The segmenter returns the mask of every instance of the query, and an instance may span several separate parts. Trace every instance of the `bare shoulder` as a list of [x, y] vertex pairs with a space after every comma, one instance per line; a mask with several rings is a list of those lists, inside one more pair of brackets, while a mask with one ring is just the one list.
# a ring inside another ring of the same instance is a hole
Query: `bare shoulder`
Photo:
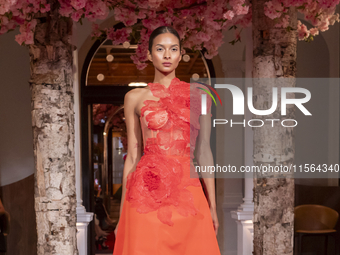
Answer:
[[134, 88], [125, 94], [124, 103], [124, 107], [127, 108], [128, 108], [134, 111], [136, 115], [140, 116], [140, 113], [141, 103], [147, 94], [148, 90], [147, 88]]
[[139, 98], [145, 93], [145, 89], [141, 88], [135, 88], [129, 91], [125, 94], [124, 102], [127, 103], [138, 103]]

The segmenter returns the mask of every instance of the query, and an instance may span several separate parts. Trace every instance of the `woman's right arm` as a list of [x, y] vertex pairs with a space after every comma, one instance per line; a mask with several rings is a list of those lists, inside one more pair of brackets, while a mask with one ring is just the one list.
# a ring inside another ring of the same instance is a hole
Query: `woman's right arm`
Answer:
[[[141, 157], [141, 147], [142, 141], [140, 124], [138, 115], [136, 114], [136, 110], [138, 99], [138, 89], [134, 89], [128, 92], [127, 92], [124, 98], [124, 111], [125, 121], [127, 133], [127, 148], [128, 146], [127, 154], [124, 165], [123, 175], [122, 182], [122, 195], [120, 209], [120, 215], [121, 215], [125, 198], [127, 177], [131, 172], [135, 171], [137, 165]], [[119, 221], [115, 230], [116, 235], [119, 223]]]

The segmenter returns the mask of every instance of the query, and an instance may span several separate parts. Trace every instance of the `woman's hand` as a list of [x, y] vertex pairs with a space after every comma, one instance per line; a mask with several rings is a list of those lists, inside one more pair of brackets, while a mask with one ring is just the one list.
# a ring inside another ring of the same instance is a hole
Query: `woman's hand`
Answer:
[[115, 236], [117, 236], [117, 231], [119, 223], [119, 220], [114, 231]]
[[217, 236], [218, 230], [219, 225], [217, 215], [216, 208], [210, 208], [211, 216], [213, 221], [213, 225], [215, 230], [215, 233]]

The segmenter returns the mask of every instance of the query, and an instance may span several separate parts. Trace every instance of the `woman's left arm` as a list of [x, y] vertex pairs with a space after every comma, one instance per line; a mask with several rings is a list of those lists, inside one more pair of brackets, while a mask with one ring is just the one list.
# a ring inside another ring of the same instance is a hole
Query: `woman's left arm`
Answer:
[[[207, 114], [199, 116], [200, 128], [199, 133], [197, 139], [197, 152], [196, 156], [199, 169], [205, 169], [207, 170], [211, 168], [208, 166], [214, 166], [214, 162], [210, 145], [211, 125], [211, 107], [208, 107]], [[219, 225], [216, 210], [215, 185], [215, 177], [214, 172], [207, 171], [205, 172], [201, 172], [207, 191], [208, 195], [208, 201], [216, 235], [218, 230]]]

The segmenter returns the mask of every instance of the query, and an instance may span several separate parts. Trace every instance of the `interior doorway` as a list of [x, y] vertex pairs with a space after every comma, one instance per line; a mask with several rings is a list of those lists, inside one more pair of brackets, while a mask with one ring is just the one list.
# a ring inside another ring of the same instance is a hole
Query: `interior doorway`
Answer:
[[93, 133], [92, 137], [93, 157], [93, 166], [92, 164], [94, 183], [94, 201], [95, 241], [95, 253], [110, 252], [112, 253], [115, 240], [114, 231], [119, 219], [119, 213], [121, 197], [122, 179], [124, 164], [124, 160], [127, 153], [127, 139], [123, 105], [107, 104], [92, 104], [92, 115]]

